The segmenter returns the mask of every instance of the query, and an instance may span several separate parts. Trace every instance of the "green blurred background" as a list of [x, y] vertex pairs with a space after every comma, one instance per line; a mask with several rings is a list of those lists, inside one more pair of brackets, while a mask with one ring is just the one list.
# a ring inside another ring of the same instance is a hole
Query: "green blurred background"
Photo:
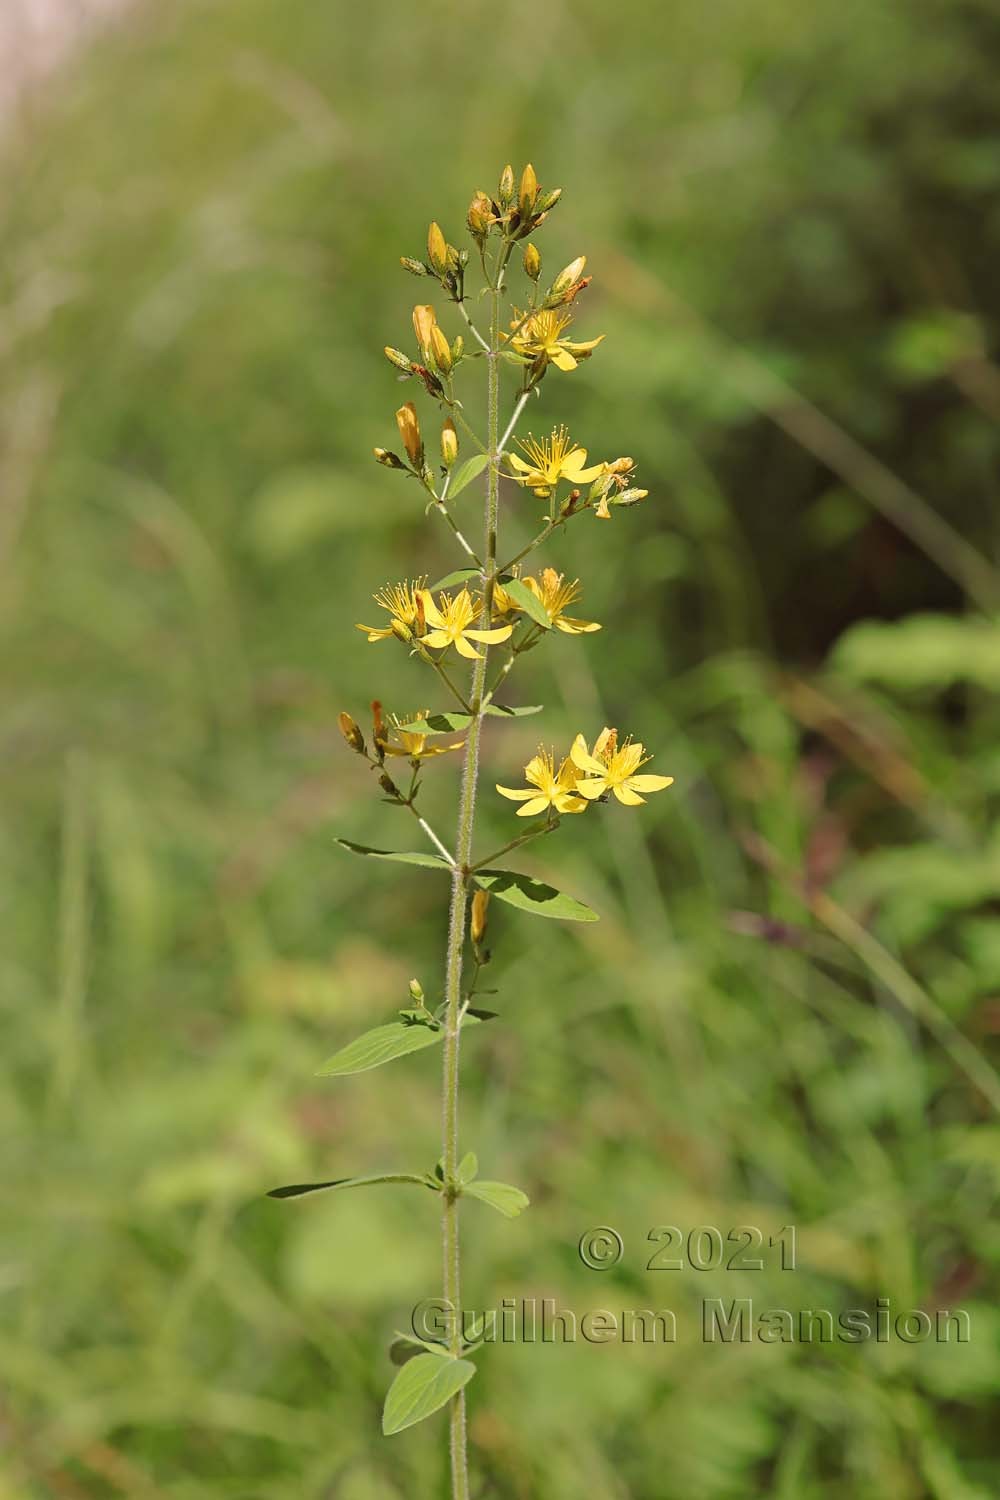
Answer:
[[[490, 732], [484, 779], [511, 782], [536, 743], [615, 722], [636, 732], [678, 784], [637, 814], [601, 808], [520, 862], [599, 908], [601, 923], [571, 928], [494, 908], [498, 1020], [464, 1048], [464, 1143], [534, 1201], [515, 1223], [473, 1203], [464, 1215], [468, 1301], [550, 1295], [569, 1308], [673, 1307], [682, 1331], [676, 1347], [501, 1347], [484, 1351], [470, 1400], [480, 1496], [678, 1500], [986, 1500], [1000, 1491], [996, 1086], [988, 1074], [1000, 1027], [998, 500], [1000, 171], [1000, 13], [986, 0], [581, 3], [218, 0], [137, 9], [5, 126], [0, 321], [4, 1081], [0, 1496], [384, 1500], [445, 1494], [442, 1418], [387, 1441], [378, 1432], [392, 1330], [439, 1284], [436, 1203], [400, 1189], [280, 1205], [262, 1196], [275, 1182], [433, 1164], [439, 1151], [436, 1053], [343, 1081], [312, 1076], [326, 1054], [405, 1003], [408, 976], [439, 986], [444, 888], [433, 874], [350, 859], [333, 838], [411, 842], [338, 738], [336, 712], [433, 701], [415, 663], [353, 632], [385, 579], [454, 566], [447, 532], [425, 519], [412, 487], [371, 463], [401, 396], [380, 348], [409, 342], [409, 309], [427, 288], [398, 270], [436, 216], [455, 239], [471, 192], [528, 157], [565, 198], [537, 240], [551, 271], [585, 250], [593, 275], [579, 327], [608, 339], [579, 372], [547, 381], [543, 422], [566, 418], [595, 455], [633, 454], [651, 498], [606, 526], [579, 522], [544, 559], [585, 580], [584, 612], [607, 628], [528, 657], [514, 699], [548, 704], [546, 718]], [[757, 1306], [968, 1308], [969, 1344], [703, 1345], [696, 1311], [703, 1296], [752, 1296]], [[653, 1225], [798, 1225], [797, 1271], [647, 1272]], [[622, 1265], [601, 1275], [580, 1264], [577, 1238], [598, 1223], [624, 1235]], [[509, 835], [511, 807], [485, 795], [481, 847]], [[457, 768], [428, 776], [436, 822], [451, 816]], [[512, 493], [506, 535], [525, 536], [527, 498]]]

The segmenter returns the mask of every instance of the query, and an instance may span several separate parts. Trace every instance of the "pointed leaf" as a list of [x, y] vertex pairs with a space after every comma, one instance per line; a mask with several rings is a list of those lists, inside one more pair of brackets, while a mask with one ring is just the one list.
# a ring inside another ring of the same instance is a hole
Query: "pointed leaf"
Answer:
[[446, 499], [450, 500], [454, 498], [475, 478], [486, 468], [489, 455], [482, 453], [474, 455], [462, 463], [454, 472], [454, 476], [448, 490]]
[[481, 571], [477, 568], [466, 568], [453, 571], [430, 586], [430, 591], [434, 593], [453, 586], [466, 583], [481, 577]]
[[410, 1183], [429, 1188], [434, 1186], [429, 1178], [424, 1175], [405, 1173], [381, 1174], [333, 1180], [315, 1183], [294, 1184], [270, 1190], [267, 1196], [279, 1199], [297, 1197], [319, 1191], [340, 1189], [388, 1183]]
[[598, 914], [579, 900], [527, 875], [512, 871], [483, 869], [475, 872], [474, 881], [498, 899], [530, 913], [548, 918], [585, 922], [598, 921]]
[[475, 1197], [486, 1203], [508, 1218], [517, 1217], [530, 1203], [528, 1196], [521, 1190], [511, 1185], [501, 1182], [478, 1179], [463, 1186], [463, 1194]]
[[457, 1179], [463, 1186], [469, 1183], [475, 1178], [478, 1171], [478, 1160], [474, 1152], [469, 1152], [462, 1159], [457, 1168]]
[[409, 1360], [400, 1370], [389, 1390], [383, 1413], [382, 1426], [384, 1435], [393, 1435], [437, 1412], [473, 1378], [477, 1367], [470, 1361], [458, 1359], [442, 1359], [432, 1353], [423, 1353]]
[[534, 593], [519, 579], [513, 578], [503, 580], [503, 588], [516, 605], [536, 623], [547, 630], [552, 629], [552, 622], [544, 606]]
[[[316, 1076], [342, 1076], [368, 1071], [396, 1058], [442, 1042], [445, 1028], [396, 1022], [375, 1028], [359, 1037], [339, 1050], [323, 1063]], [[467, 1012], [461, 1025], [478, 1024], [480, 1019]]]
[[420, 851], [409, 852], [380, 850], [359, 844], [346, 839], [338, 838], [336, 842], [351, 852], [361, 855], [402, 863], [447, 870], [451, 870], [451, 865], [440, 856]]
[[471, 723], [470, 714], [459, 712], [443, 712], [429, 715], [426, 719], [414, 720], [399, 726], [402, 732], [422, 734], [429, 736], [455, 732], [465, 728]]
[[502, 717], [518, 717], [532, 715], [542, 711], [543, 705], [512, 707], [491, 703], [483, 710], [486, 715]]

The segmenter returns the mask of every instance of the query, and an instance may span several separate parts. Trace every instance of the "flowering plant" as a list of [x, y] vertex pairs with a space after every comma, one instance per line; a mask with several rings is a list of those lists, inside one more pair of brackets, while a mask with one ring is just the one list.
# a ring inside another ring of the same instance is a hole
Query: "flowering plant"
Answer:
[[[529, 164], [516, 187], [512, 167], [505, 167], [495, 194], [477, 191], [466, 216], [473, 249], [455, 249], [435, 222], [429, 228], [426, 260], [403, 257], [404, 269], [435, 282], [466, 331], [447, 334], [430, 302], [414, 306], [412, 320], [417, 357], [387, 346], [385, 356], [403, 380], [415, 382], [441, 416], [439, 465], [430, 459], [416, 402], [407, 400], [395, 413], [402, 453], [377, 447], [376, 461], [418, 483], [429, 511], [443, 517], [461, 550], [464, 565], [428, 588], [426, 576], [386, 585], [373, 595], [387, 621], [358, 627], [372, 644], [391, 640], [434, 674], [449, 703], [445, 709], [385, 717], [381, 704], [373, 703], [370, 741], [349, 713], [339, 716], [344, 739], [375, 773], [387, 801], [413, 815], [431, 847], [417, 851], [384, 850], [338, 841], [355, 854], [442, 870], [450, 875], [451, 888], [442, 998], [429, 1003], [420, 981], [411, 980], [409, 1001], [397, 1017], [339, 1050], [319, 1071], [328, 1076], [360, 1072], [437, 1043], [443, 1048], [443, 1138], [441, 1159], [430, 1172], [398, 1172], [274, 1189], [277, 1198], [379, 1183], [408, 1183], [438, 1194], [441, 1206], [445, 1301], [451, 1316], [451, 1335], [439, 1341], [399, 1337], [390, 1352], [399, 1369], [384, 1406], [383, 1430], [392, 1434], [449, 1407], [452, 1500], [469, 1500], [464, 1389], [475, 1374], [476, 1331], [461, 1325], [459, 1204], [471, 1197], [512, 1218], [528, 1205], [527, 1195], [509, 1184], [480, 1179], [474, 1153], [459, 1154], [459, 1042], [467, 1027], [493, 1017], [474, 1005], [481, 971], [491, 958], [485, 940], [491, 898], [551, 919], [593, 921], [596, 913], [564, 892], [496, 863], [505, 855], [609, 798], [633, 808], [673, 780], [641, 770], [648, 759], [642, 745], [604, 726], [590, 748], [581, 732], [561, 756], [541, 746], [524, 769], [524, 788], [496, 787], [530, 822], [502, 848], [479, 858], [473, 848], [483, 718], [510, 719], [539, 711], [498, 702], [519, 657], [543, 640], [598, 632], [601, 625], [566, 613], [580, 599], [580, 585], [547, 565], [536, 575], [523, 572], [524, 559], [584, 514], [603, 520], [643, 499], [630, 457], [593, 463], [564, 427], [512, 444], [520, 418], [552, 370], [570, 375], [603, 338], [571, 339], [572, 306], [590, 281], [581, 255], [544, 287], [534, 235], [561, 197], [560, 189], [542, 190]], [[428, 823], [419, 802], [425, 762], [463, 752], [456, 835], [450, 847]], [[540, 527], [530, 543], [506, 562], [499, 562], [500, 481], [506, 477], [525, 493], [514, 503], [540, 508]], [[477, 551], [461, 530], [453, 508], [461, 492], [485, 473], [482, 540]], [[486, 374], [486, 433], [477, 435], [456, 392], [460, 381], [484, 363]], [[490, 318], [484, 332], [468, 309], [467, 271], [474, 257], [481, 271]], [[527, 286], [527, 306], [505, 308], [508, 274], [518, 245]], [[501, 371], [517, 381], [509, 420], [501, 427]], [[472, 663], [467, 685], [455, 677], [456, 657]], [[396, 761], [409, 762], [409, 784], [397, 782]], [[462, 443], [471, 444], [471, 455], [458, 462]]]

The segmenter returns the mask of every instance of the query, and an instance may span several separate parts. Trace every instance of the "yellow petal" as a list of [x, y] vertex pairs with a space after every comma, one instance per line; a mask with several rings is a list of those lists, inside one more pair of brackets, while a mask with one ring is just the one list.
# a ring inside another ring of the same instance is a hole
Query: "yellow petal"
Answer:
[[549, 351], [549, 359], [559, 369], [568, 372], [577, 369], [577, 362], [565, 348], [556, 347]]
[[645, 799], [639, 796], [626, 785], [616, 785], [612, 789], [615, 796], [620, 803], [631, 806], [640, 805], [644, 804]]
[[525, 801], [535, 797], [537, 793], [532, 789], [510, 789], [496, 784], [496, 790], [502, 795], [510, 800], [519, 801]]
[[574, 476], [574, 481], [578, 483], [587, 483], [592, 481], [599, 477], [604, 471], [604, 464], [597, 464], [580, 471]]
[[543, 796], [538, 796], [531, 801], [525, 802], [523, 806], [518, 808], [517, 812], [517, 816], [528, 817], [534, 816], [542, 812], [549, 806], [549, 802], [547, 798]]
[[602, 629], [601, 623], [583, 621], [572, 617], [558, 616], [554, 622], [555, 628], [570, 634], [589, 633]]
[[385, 628], [371, 627], [359, 623], [354, 627], [366, 633], [369, 642], [373, 642], [385, 638], [393, 633], [391, 628]]
[[595, 779], [582, 778], [576, 782], [576, 792], [589, 800], [595, 800], [604, 794], [609, 787], [603, 776]]
[[517, 454], [509, 453], [507, 456], [511, 465], [523, 473], [528, 474], [537, 472]]
[[627, 785], [641, 792], [651, 792], [666, 788], [673, 784], [674, 778], [648, 774], [641, 774], [630, 777]]
[[575, 479], [586, 462], [587, 452], [585, 448], [579, 447], [572, 450], [564, 459], [561, 466], [562, 475], [569, 479]]
[[584, 812], [589, 804], [586, 800], [572, 793], [563, 793], [556, 797], [555, 805], [557, 812], [571, 814]]
[[573, 762], [579, 769], [587, 771], [603, 779], [607, 769], [588, 752], [583, 736], [579, 734], [574, 741], [570, 752], [570, 756]]
[[437, 649], [446, 647], [450, 644], [450, 640], [446, 632], [440, 629], [437, 629], [420, 638], [422, 644]]
[[458, 635], [454, 642], [457, 651], [464, 657], [468, 659], [480, 659], [481, 655], [469, 643], [463, 635]]
[[422, 589], [418, 591], [418, 596], [423, 603], [425, 618], [428, 623], [439, 628], [445, 626], [445, 621], [429, 590]]
[[506, 640], [512, 633], [513, 627], [509, 625], [484, 630], [476, 629], [469, 629], [464, 632], [465, 636], [481, 642], [492, 643]]

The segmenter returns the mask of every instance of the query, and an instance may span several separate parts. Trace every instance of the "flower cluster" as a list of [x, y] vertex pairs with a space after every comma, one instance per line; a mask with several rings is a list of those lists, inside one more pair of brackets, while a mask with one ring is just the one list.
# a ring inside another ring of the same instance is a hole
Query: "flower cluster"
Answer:
[[509, 799], [523, 804], [518, 810], [518, 816], [533, 816], [550, 810], [558, 814], [583, 812], [594, 801], [607, 801], [609, 793], [626, 806], [642, 805], [646, 799], [640, 793], [650, 794], [670, 786], [675, 778], [640, 773], [641, 767], [649, 761], [642, 744], [628, 739], [619, 745], [616, 729], [604, 727], [590, 751], [582, 734], [577, 734], [569, 753], [556, 768], [554, 753], [541, 748], [525, 767], [525, 779], [529, 784], [527, 788], [513, 789], [497, 785], [497, 791]]

